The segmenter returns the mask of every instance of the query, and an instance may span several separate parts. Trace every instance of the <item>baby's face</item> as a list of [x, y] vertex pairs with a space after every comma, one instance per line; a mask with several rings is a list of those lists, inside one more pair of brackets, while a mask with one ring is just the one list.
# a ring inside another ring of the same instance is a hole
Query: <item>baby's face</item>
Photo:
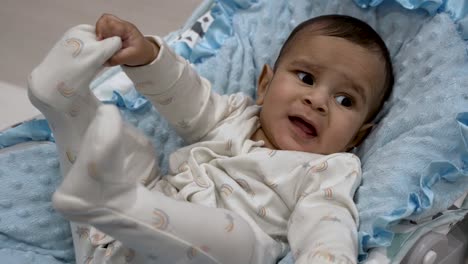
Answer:
[[384, 60], [377, 54], [347, 40], [341, 38], [318, 35], [314, 36], [299, 34], [289, 48], [285, 51], [274, 72], [268, 67], [263, 71], [259, 81], [257, 104], [262, 105], [260, 116], [261, 128], [252, 137], [266, 141], [266, 146], [277, 149], [302, 151], [323, 154], [328, 154], [346, 151], [357, 143], [355, 138], [369, 126], [365, 122], [370, 112], [375, 110], [382, 95], [385, 78]]

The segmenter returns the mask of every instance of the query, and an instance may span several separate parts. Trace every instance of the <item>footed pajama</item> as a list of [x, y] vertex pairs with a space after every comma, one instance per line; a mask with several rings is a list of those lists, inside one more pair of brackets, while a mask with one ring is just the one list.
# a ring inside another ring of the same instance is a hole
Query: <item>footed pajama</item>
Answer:
[[351, 153], [339, 153], [326, 156], [317, 154], [264, 148], [264, 142], [249, 140], [260, 124], [257, 116], [261, 108], [253, 104], [253, 100], [241, 94], [221, 96], [211, 91], [210, 83], [199, 76], [186, 61], [172, 52], [160, 38], [153, 38], [160, 47], [160, 54], [150, 65], [138, 67], [125, 67], [125, 71], [134, 82], [139, 92], [146, 96], [189, 145], [171, 154], [169, 175], [160, 177], [153, 148], [150, 141], [133, 127], [124, 122], [115, 106], [100, 104], [89, 90], [88, 84], [100, 67], [120, 46], [120, 40], [116, 37], [97, 42], [91, 26], [78, 26], [65, 34], [43, 61], [34, 71], [29, 81], [29, 93], [31, 100], [46, 116], [57, 140], [64, 180], [53, 196], [54, 207], [67, 218], [76, 223], [72, 225], [77, 262], [112, 263], [275, 263], [291, 249], [297, 263], [355, 263], [357, 254], [357, 236], [358, 214], [352, 198], [361, 179], [360, 160]]

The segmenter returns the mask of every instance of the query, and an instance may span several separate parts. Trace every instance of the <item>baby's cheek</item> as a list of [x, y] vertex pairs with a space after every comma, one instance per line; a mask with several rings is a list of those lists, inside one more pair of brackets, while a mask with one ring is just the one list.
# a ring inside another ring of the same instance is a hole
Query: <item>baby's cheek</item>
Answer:
[[337, 131], [334, 132], [336, 133], [330, 133], [332, 134], [329, 142], [333, 146], [334, 150], [332, 153], [347, 151], [348, 146], [351, 144], [356, 135], [358, 131], [358, 127], [349, 125], [347, 126], [343, 126]]

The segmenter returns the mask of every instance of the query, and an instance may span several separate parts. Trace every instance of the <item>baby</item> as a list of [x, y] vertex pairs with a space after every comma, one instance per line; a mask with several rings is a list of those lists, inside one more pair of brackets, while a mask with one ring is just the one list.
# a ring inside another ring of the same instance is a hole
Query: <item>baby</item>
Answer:
[[[201, 263], [254, 264], [275, 263], [291, 249], [296, 263], [356, 263], [358, 247], [358, 213], [352, 197], [361, 180], [360, 159], [348, 152], [363, 140], [372, 127], [371, 121], [390, 92], [394, 80], [388, 49], [376, 32], [364, 22], [348, 16], [331, 15], [312, 18], [295, 28], [285, 43], [273, 68], [265, 64], [258, 80], [256, 101], [242, 94], [220, 95], [212, 92], [209, 81], [199, 76], [189, 63], [174, 53], [160, 37], [144, 37], [135, 26], [112, 15], [103, 15], [95, 26], [81, 25], [70, 29], [29, 77], [29, 96], [32, 103], [45, 115], [55, 136], [64, 180], [53, 196], [53, 206], [71, 222], [77, 263]], [[101, 104], [89, 89], [89, 82], [104, 65], [122, 65], [140, 93], [147, 97], [189, 145], [170, 155], [170, 174], [161, 178], [151, 142], [135, 128], [124, 122], [115, 106]]]

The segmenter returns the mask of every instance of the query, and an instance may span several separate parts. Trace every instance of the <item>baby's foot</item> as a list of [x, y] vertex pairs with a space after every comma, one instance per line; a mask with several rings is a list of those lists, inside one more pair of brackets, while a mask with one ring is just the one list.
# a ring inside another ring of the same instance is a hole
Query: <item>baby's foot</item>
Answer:
[[137, 185], [147, 183], [154, 180], [157, 174], [157, 168], [155, 154], [151, 143], [148, 138], [131, 126], [124, 123], [117, 108], [112, 105], [102, 105], [98, 109], [95, 119], [91, 123], [84, 137], [79, 156], [53, 197], [53, 204], [56, 209], [72, 221], [83, 221], [91, 217], [100, 215], [101, 209], [126, 208], [135, 200]]
[[41, 111], [48, 121], [54, 134], [59, 150], [62, 171], [64, 175], [77, 156], [82, 138], [89, 124], [96, 114], [96, 110], [100, 103], [90, 90], [88, 85], [107, 59], [113, 55], [121, 46], [121, 41], [119, 37], [108, 38], [97, 42], [93, 26], [81, 25], [68, 30], [60, 41], [56, 43], [40, 65], [35, 68], [28, 79], [28, 93], [31, 103]]
[[60, 41], [59, 40], [38, 67], [35, 68], [28, 79], [29, 93], [32, 103], [39, 108], [44, 108], [44, 105], [59, 112], [68, 112], [72, 101], [77, 97], [87, 98], [90, 93], [89, 84], [99, 69], [103, 67], [104, 62], [112, 56], [121, 46], [121, 42], [119, 37], [108, 38], [102, 41], [96, 41], [95, 27], [88, 25], [79, 25], [67, 31]]

